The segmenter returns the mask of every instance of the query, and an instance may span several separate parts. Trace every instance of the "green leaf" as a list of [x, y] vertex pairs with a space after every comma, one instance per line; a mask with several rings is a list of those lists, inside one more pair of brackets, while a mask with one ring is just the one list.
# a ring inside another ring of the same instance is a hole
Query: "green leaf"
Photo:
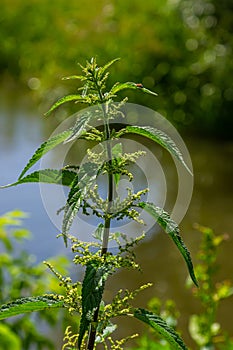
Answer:
[[27, 164], [21, 173], [18, 179], [21, 179], [24, 175], [37, 161], [41, 159], [43, 155], [44, 155], [58, 145], [63, 142], [72, 134], [72, 130], [69, 129], [61, 133], [54, 136], [48, 140], [43, 143], [36, 151], [28, 162]]
[[[112, 157], [115, 158], [116, 162], [120, 161], [121, 160], [122, 152], [123, 152], [122, 143], [119, 143], [115, 144], [112, 148]], [[116, 186], [117, 187], [119, 183], [121, 176], [121, 174], [119, 173], [114, 173], [113, 175]]]
[[157, 96], [157, 94], [156, 93], [149, 90], [143, 87], [142, 84], [137, 84], [133, 82], [127, 82], [123, 83], [116, 83], [112, 88], [109, 93], [109, 94], [114, 95], [120, 91], [127, 89], [131, 89], [140, 90], [144, 92], [152, 95]]
[[67, 244], [67, 234], [79, 209], [83, 201], [87, 195], [89, 191], [93, 186], [93, 184], [96, 179], [99, 170], [99, 166], [91, 162], [87, 162], [80, 167], [79, 171], [71, 185], [71, 187], [66, 204], [64, 210], [64, 216], [62, 226], [62, 233], [66, 246]]
[[82, 313], [79, 332], [78, 343], [78, 348], [80, 349], [84, 335], [88, 329], [90, 324], [93, 320], [94, 315], [96, 310], [98, 309], [101, 302], [102, 296], [104, 290], [104, 286], [107, 278], [110, 272], [110, 267], [106, 265], [99, 266], [99, 264], [95, 261], [88, 261], [82, 287]]
[[[204, 324], [203, 316], [206, 317], [203, 315], [196, 315], [194, 314], [190, 316], [189, 321], [189, 332], [191, 336], [200, 349], [206, 348], [204, 346], [209, 343], [210, 339], [210, 334], [206, 332], [203, 332], [203, 322]], [[217, 327], [217, 331], [219, 331], [219, 328], [218, 328], [219, 324], [215, 323], [215, 325], [218, 325]], [[212, 336], [214, 335], [213, 333]]]
[[109, 320], [107, 326], [104, 327], [106, 328], [103, 328], [103, 324], [107, 325], [106, 324], [106, 320], [105, 322], [99, 322], [97, 328], [97, 332], [100, 334], [96, 336], [95, 343], [100, 343], [104, 342], [105, 338], [107, 337], [115, 331], [117, 327], [117, 325], [112, 323]]
[[50, 113], [61, 105], [67, 102], [74, 101], [85, 102], [85, 100], [82, 95], [76, 94], [74, 95], [68, 95], [61, 98], [55, 103], [52, 106], [45, 114], [45, 116], [49, 115]]
[[102, 67], [100, 68], [101, 70], [101, 74], [102, 74], [112, 65], [119, 60], [121, 59], [119, 58], [115, 58], [117, 59], [114, 59], [110, 61]]
[[58, 184], [68, 186], [70, 186], [74, 179], [77, 174], [75, 172], [68, 170], [44, 169], [46, 170], [42, 170], [36, 171], [26, 176], [21, 178], [17, 181], [14, 183], [3, 186], [0, 186], [0, 188], [5, 188], [15, 186], [19, 184], [28, 183], [33, 183], [37, 182], [42, 183], [47, 183]]
[[93, 237], [96, 239], [100, 240], [102, 243], [104, 231], [104, 224], [102, 223], [100, 223], [97, 228], [93, 234]]
[[155, 220], [164, 230], [172, 239], [175, 244], [184, 258], [186, 262], [189, 272], [190, 276], [192, 279], [195, 285], [199, 286], [198, 285], [197, 279], [196, 279], [190, 254], [180, 235], [179, 228], [177, 224], [172, 220], [167, 212], [160, 208], [155, 206], [153, 203], [143, 202], [141, 202], [137, 205], [142, 208], [152, 216]]
[[73, 141], [75, 139], [76, 139], [81, 136], [82, 133], [86, 131], [86, 127], [91, 118], [94, 117], [91, 112], [85, 112], [85, 113], [79, 116], [73, 128], [71, 129], [72, 131], [71, 135], [63, 142], [66, 143]]
[[121, 174], [119, 173], [114, 173], [113, 175], [114, 181], [116, 185], [116, 189], [117, 188], [121, 177]]
[[28, 214], [23, 212], [19, 210], [15, 210], [5, 213], [4, 215], [0, 216], [0, 227], [8, 225], [14, 226], [18, 226], [22, 225], [22, 220], [20, 219], [24, 219], [28, 217]]
[[118, 158], [122, 156], [122, 150], [123, 152], [122, 143], [118, 143], [116, 144], [112, 147], [112, 155], [114, 158]]
[[73, 76], [63, 77], [62, 80], [64, 80], [77, 79], [81, 80], [85, 80], [86, 78], [84, 76], [76, 75], [71, 75]]
[[144, 92], [148, 94], [155, 95], [153, 96], [158, 96], [158, 94], [144, 87], [140, 87], [142, 88], [138, 88], [140, 89]]
[[140, 308], [136, 308], [138, 309], [134, 309], [134, 317], [143, 322], [149, 325], [158, 333], [176, 350], [188, 350], [188, 349], [181, 338], [176, 331], [172, 328], [160, 317], [147, 310]]
[[20, 338], [12, 328], [14, 328], [9, 324], [8, 324], [1, 322], [0, 325], [0, 332], [1, 340], [0, 349], [3, 350], [13, 350], [11, 349], [18, 350], [22, 350], [22, 343]]
[[129, 133], [140, 135], [152, 140], [159, 144], [164, 148], [173, 156], [180, 161], [191, 175], [193, 174], [185, 162], [183, 158], [183, 156], [179, 149], [176, 145], [174, 141], [165, 133], [162, 131], [152, 127], [146, 126], [128, 126], [124, 129], [120, 130], [117, 134], [118, 137], [123, 135]]
[[60, 300], [59, 301], [59, 296], [55, 295], [43, 295], [45, 296], [31, 297], [27, 297], [19, 299], [16, 300], [16, 301], [1, 305], [0, 308], [0, 320], [1, 320], [14, 316], [22, 314], [29, 312], [44, 310], [50, 308], [59, 308], [64, 307], [64, 302]]

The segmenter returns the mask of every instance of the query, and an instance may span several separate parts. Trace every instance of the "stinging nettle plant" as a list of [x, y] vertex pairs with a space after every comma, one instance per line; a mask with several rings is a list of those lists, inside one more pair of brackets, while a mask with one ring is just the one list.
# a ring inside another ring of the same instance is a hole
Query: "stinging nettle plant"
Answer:
[[[123, 115], [121, 108], [127, 100], [125, 99], [119, 103], [114, 102], [118, 92], [127, 89], [139, 90], [152, 95], [157, 95], [141, 85], [132, 82], [116, 83], [107, 91], [106, 84], [109, 73], [108, 68], [118, 60], [114, 60], [99, 68], [94, 58], [84, 67], [80, 65], [83, 75], [71, 76], [64, 79], [79, 79], [83, 85], [80, 89], [80, 93], [66, 96], [58, 100], [46, 114], [49, 114], [62, 104], [71, 101], [85, 104], [94, 108], [85, 108], [79, 112], [74, 126], [52, 137], [38, 148], [23, 170], [16, 182], [1, 188], [34, 182], [57, 184], [68, 187], [69, 191], [65, 205], [59, 212], [63, 210], [63, 219], [61, 232], [65, 245], [70, 246], [74, 256], [73, 263], [86, 267], [83, 281], [74, 281], [69, 277], [61, 276], [50, 263], [44, 262], [57, 277], [65, 292], [61, 295], [49, 294], [24, 298], [11, 302], [0, 307], [0, 320], [16, 315], [51, 308], [66, 308], [77, 320], [79, 328], [77, 333], [68, 326], [65, 332], [63, 349], [86, 349], [90, 350], [99, 348], [110, 349], [123, 349], [124, 343], [135, 335], [119, 340], [113, 340], [111, 333], [117, 328], [112, 322], [113, 318], [124, 315], [135, 318], [149, 325], [169, 342], [174, 349], [187, 349], [182, 339], [161, 317], [147, 310], [131, 306], [131, 301], [138, 293], [152, 284], [143, 285], [133, 292], [120, 289], [110, 303], [105, 303], [103, 299], [105, 283], [109, 276], [121, 268], [139, 269], [133, 250], [144, 235], [133, 239], [127, 238], [127, 232], [111, 232], [111, 226], [114, 220], [128, 219], [141, 223], [140, 212], [144, 210], [151, 215], [154, 219], [172, 239], [185, 260], [192, 280], [197, 285], [190, 254], [181, 238], [177, 224], [171, 219], [168, 213], [154, 204], [143, 200], [149, 189], [143, 189], [136, 193], [131, 189], [127, 189], [127, 195], [122, 200], [118, 195], [116, 190], [122, 176], [127, 177], [129, 181], [133, 181], [133, 175], [129, 170], [129, 165], [135, 163], [144, 152], [125, 153], [120, 139], [129, 135], [140, 135], [159, 144], [180, 161], [186, 169], [190, 172], [180, 151], [170, 137], [160, 130], [153, 127], [125, 125], [117, 131], [112, 126], [115, 118]], [[101, 146], [101, 152], [96, 152], [91, 149], [87, 150], [87, 160], [80, 165], [74, 164], [65, 165], [62, 169], [40, 169], [27, 175], [28, 170], [48, 152], [60, 144], [71, 142], [79, 139], [83, 139]], [[79, 212], [85, 215], [96, 216], [99, 223], [93, 233], [93, 242], [80, 241], [75, 235], [70, 233], [73, 220]], [[100, 175], [105, 175], [107, 179], [106, 184], [107, 195], [104, 197], [98, 187], [97, 180]], [[118, 248], [114, 255], [109, 250], [109, 244], [110, 240], [114, 241]], [[93, 127], [96, 121], [101, 121], [102, 126]]]

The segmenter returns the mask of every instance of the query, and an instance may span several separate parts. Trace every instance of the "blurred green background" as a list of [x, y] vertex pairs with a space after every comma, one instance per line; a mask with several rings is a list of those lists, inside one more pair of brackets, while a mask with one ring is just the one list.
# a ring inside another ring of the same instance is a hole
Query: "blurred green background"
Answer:
[[78, 69], [76, 62], [85, 63], [86, 59], [96, 56], [100, 65], [118, 56], [122, 59], [113, 72], [112, 81], [132, 81], [139, 82], [159, 93], [159, 97], [154, 99], [136, 94], [129, 95], [131, 102], [148, 105], [170, 119], [177, 126], [186, 128], [189, 132], [208, 135], [216, 135], [222, 138], [232, 138], [233, 123], [231, 113], [233, 102], [233, 61], [232, 57], [233, 39], [233, 4], [232, 0], [127, 0], [68, 0], [49, 1], [45, 0], [1, 0], [0, 25], [0, 74], [8, 80], [9, 76], [20, 82], [29, 89], [36, 91], [36, 95], [44, 100], [50, 97], [54, 100], [51, 90], [60, 97], [68, 85], [60, 81], [61, 77], [75, 73]]
[[[122, 59], [112, 67], [109, 84], [133, 80], [160, 94], [156, 98], [138, 93], [127, 91], [129, 102], [141, 104], [156, 110], [166, 117], [179, 129], [191, 155], [194, 169], [194, 189], [192, 201], [186, 216], [181, 224], [181, 232], [196, 262], [195, 255], [200, 239], [192, 227], [194, 221], [211, 227], [218, 233], [229, 233], [229, 240], [220, 253], [216, 279], [232, 279], [232, 261], [231, 256], [233, 247], [232, 230], [233, 224], [232, 207], [233, 189], [232, 185], [233, 127], [232, 111], [233, 101], [233, 61], [232, 57], [233, 41], [233, 0], [84, 0], [58, 0], [54, 1], [38, 0], [0, 0], [0, 73], [1, 77], [0, 92], [0, 185], [15, 181], [20, 172], [33, 152], [51, 133], [64, 116], [74, 111], [67, 104], [49, 119], [43, 119], [43, 115], [57, 98], [76, 91], [77, 87], [74, 82], [60, 80], [64, 76], [81, 73], [77, 63], [85, 64], [92, 56], [96, 56], [99, 66], [116, 57]], [[187, 332], [187, 318], [199, 308], [184, 286], [187, 274], [183, 262], [165, 235], [157, 234], [152, 236], [137, 249], [137, 255], [143, 269], [143, 274], [120, 272], [112, 283], [109, 293], [121, 286], [132, 289], [145, 282], [156, 281], [155, 285], [138, 300], [143, 307], [150, 298], [156, 295], [163, 299], [174, 298], [182, 314], [181, 325], [187, 343], [192, 344]], [[25, 225], [33, 232], [33, 238], [23, 246], [41, 261], [53, 255], [65, 253], [62, 240], [55, 240], [57, 231], [50, 221], [41, 201], [37, 184], [2, 190], [0, 198], [0, 214], [18, 208], [32, 214]], [[223, 303], [218, 316], [223, 327], [232, 337], [232, 299]], [[138, 330], [136, 325], [125, 324], [121, 331], [123, 336]], [[175, 167], [169, 174], [172, 179], [176, 179]], [[167, 156], [161, 151], [161, 159]]]

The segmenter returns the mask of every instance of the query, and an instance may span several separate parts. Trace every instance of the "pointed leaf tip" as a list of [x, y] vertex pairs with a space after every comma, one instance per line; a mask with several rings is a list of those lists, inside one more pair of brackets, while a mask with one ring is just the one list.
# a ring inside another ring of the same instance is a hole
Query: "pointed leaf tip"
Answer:
[[15, 186], [20, 184], [31, 183], [47, 183], [59, 185], [70, 186], [73, 180], [76, 175], [76, 173], [72, 171], [64, 169], [60, 170], [54, 169], [42, 169], [44, 170], [39, 170], [32, 173], [24, 177], [22, 177], [15, 182], [4, 186], [1, 186], [0, 189], [2, 188], [6, 188]]
[[102, 67], [102, 74], [104, 72], [111, 66], [116, 62], [120, 60], [120, 58], [116, 58], [110, 61], [105, 65]]
[[170, 236], [182, 255], [186, 263], [191, 278], [195, 285], [198, 286], [198, 283], [195, 274], [190, 253], [182, 239], [180, 235], [179, 227], [178, 226], [174, 220], [172, 220], [169, 214], [161, 208], [157, 207], [152, 203], [146, 202], [141, 202], [137, 205], [142, 208], [151, 215], [163, 230]]
[[133, 89], [137, 90], [137, 89], [142, 91], [148, 94], [150, 94], [156, 96], [158, 94], [146, 88], [141, 84], [139, 82], [139, 84], [132, 82], [126, 82], [124, 83], [116, 83], [112, 88], [110, 91], [110, 94], [114, 95], [120, 91], [127, 89]]
[[47, 116], [54, 110], [64, 103], [72, 101], [76, 101], [85, 102], [85, 98], [84, 100], [83, 96], [77, 94], [75, 95], [68, 95], [61, 98], [56, 102], [52, 105], [52, 107], [43, 115]]
[[159, 316], [147, 310], [140, 308], [136, 308], [138, 309], [134, 309], [134, 313], [133, 316], [139, 320], [149, 325], [150, 326], [159, 334], [171, 345], [173, 349], [178, 350], [188, 350], [188, 349], [182, 339], [176, 331], [171, 327]]
[[57, 134], [46, 141], [40, 145], [40, 146], [35, 152], [21, 173], [18, 179], [19, 180], [23, 177], [26, 172], [36, 163], [41, 159], [41, 157], [58, 145], [63, 142], [72, 134], [72, 130], [66, 130], [59, 134]]
[[183, 165], [189, 173], [191, 175], [193, 175], [191, 171], [186, 163], [180, 150], [177, 146], [176, 144], [171, 137], [161, 130], [158, 129], [153, 127], [148, 126], [144, 126], [130, 125], [123, 129], [118, 133], [118, 136], [121, 136], [125, 134], [130, 133], [140, 135], [149, 139], [155, 142], [160, 145], [165, 149]]
[[138, 88], [139, 88], [144, 92], [148, 94], [155, 95], [153, 96], [158, 96], [158, 94], [157, 93], [150, 90], [146, 88], [141, 84], [136, 84]]

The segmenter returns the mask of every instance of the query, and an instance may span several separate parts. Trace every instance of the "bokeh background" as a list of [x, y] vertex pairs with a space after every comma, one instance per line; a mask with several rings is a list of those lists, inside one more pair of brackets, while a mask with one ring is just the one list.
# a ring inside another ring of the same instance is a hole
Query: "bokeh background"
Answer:
[[[58, 0], [54, 1], [38, 0], [1, 0], [0, 23], [0, 143], [1, 185], [14, 181], [33, 152], [64, 118], [75, 111], [72, 106], [65, 106], [47, 120], [42, 116], [54, 101], [65, 94], [77, 91], [77, 86], [72, 82], [61, 81], [61, 77], [80, 73], [78, 62], [82, 64], [95, 55], [100, 65], [116, 57], [122, 58], [112, 69], [109, 83], [131, 81], [142, 83], [148, 88], [159, 93], [157, 98], [133, 92], [127, 92], [130, 102], [144, 105], [156, 110], [171, 121], [181, 134], [190, 152], [194, 169], [194, 192], [190, 207], [181, 225], [184, 238], [194, 257], [201, 238], [193, 228], [195, 222], [211, 227], [219, 233], [229, 233], [229, 239], [220, 252], [219, 267], [216, 278], [232, 279], [233, 219], [232, 213], [233, 205], [233, 120], [232, 116], [233, 98], [233, 0], [98, 0]], [[155, 285], [138, 299], [142, 306], [146, 306], [146, 300], [155, 295], [164, 299], [171, 298], [175, 300], [183, 315], [181, 323], [186, 341], [191, 342], [185, 329], [188, 317], [197, 307], [184, 285], [187, 273], [182, 260], [169, 241], [162, 233], [158, 233], [140, 246], [136, 252], [144, 270], [144, 275], [119, 273], [112, 285], [113, 290], [120, 285], [130, 288], [138, 287], [141, 282], [153, 281]], [[33, 232], [33, 238], [25, 246], [40, 262], [52, 254], [65, 253], [62, 242], [55, 240], [56, 231], [46, 214], [41, 201], [38, 187], [34, 184], [0, 191], [0, 214], [18, 207], [31, 215], [24, 224]], [[228, 299], [220, 309], [219, 318], [225, 330], [232, 332], [231, 323], [232, 299]], [[127, 325], [122, 332], [125, 336], [138, 325]], [[161, 151], [161, 159], [166, 162], [166, 153]], [[171, 178], [175, 173], [175, 168], [171, 168]]]
[[21, 0], [1, 1], [0, 21], [1, 25], [0, 36], [1, 47], [0, 56], [0, 71], [7, 79], [9, 75], [29, 88], [38, 92], [43, 98], [60, 86], [64, 89], [64, 84], [59, 81], [61, 77], [76, 71], [76, 62], [83, 62], [93, 56], [97, 57], [100, 63], [120, 56], [122, 60], [112, 75], [113, 81], [126, 79], [141, 82], [160, 94], [155, 102], [148, 98], [132, 94], [132, 102], [149, 104], [159, 110], [176, 124], [201, 133], [220, 136], [224, 138], [232, 136], [232, 122], [231, 113], [233, 96], [232, 83], [233, 64], [232, 57], [232, 15], [233, 5], [231, 0], [224, 0], [220, 2], [216, 0], [179, 0], [117, 1], [70, 0], [69, 2], [58, 0], [54, 3], [43, 0], [26, 1]]

